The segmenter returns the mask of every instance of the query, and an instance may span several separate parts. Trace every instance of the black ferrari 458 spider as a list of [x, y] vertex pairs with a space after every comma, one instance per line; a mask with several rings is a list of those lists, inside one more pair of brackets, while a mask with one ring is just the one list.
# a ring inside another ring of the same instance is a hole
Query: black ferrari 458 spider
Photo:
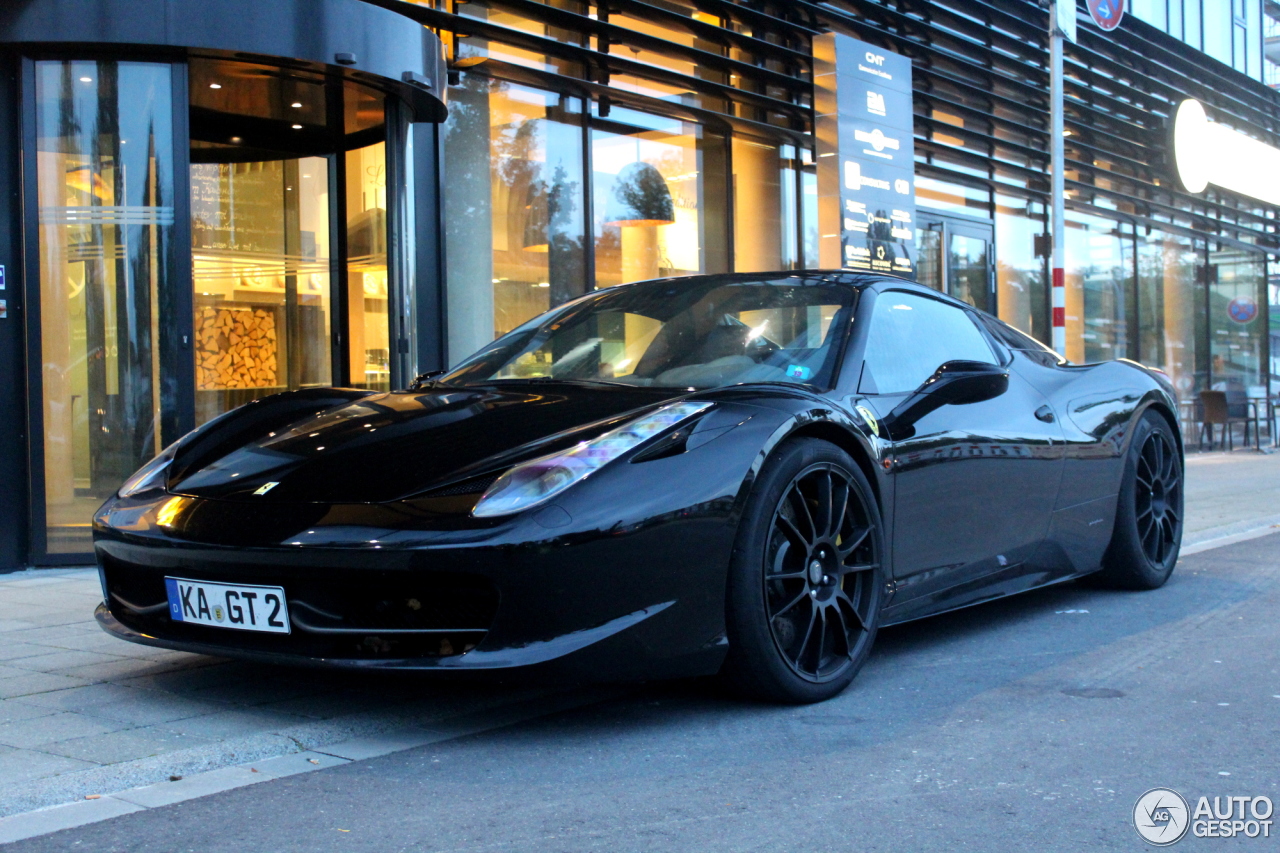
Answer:
[[841, 271], [704, 276], [637, 283], [591, 293], [516, 328], [447, 373], [391, 394], [317, 387], [258, 400], [202, 425], [137, 472], [95, 516], [95, 540], [105, 599], [96, 616], [109, 633], [137, 642], [218, 655], [384, 669], [526, 671], [573, 678], [629, 679], [722, 673], [747, 694], [791, 702], [821, 701], [846, 687], [869, 654], [877, 628], [1096, 573], [1108, 585], [1148, 589], [1163, 585], [1175, 565], [1182, 531], [1182, 451], [1173, 390], [1164, 374], [1127, 361], [1075, 365], [991, 316], [909, 282]]

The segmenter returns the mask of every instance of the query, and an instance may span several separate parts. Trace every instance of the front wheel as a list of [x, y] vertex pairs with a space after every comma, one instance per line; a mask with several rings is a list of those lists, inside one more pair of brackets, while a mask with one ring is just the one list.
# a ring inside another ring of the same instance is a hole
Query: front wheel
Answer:
[[1103, 568], [1094, 578], [1103, 585], [1125, 589], [1146, 590], [1158, 588], [1168, 580], [1178, 559], [1183, 528], [1183, 466], [1177, 443], [1169, 424], [1155, 412], [1147, 411], [1137, 424], [1131, 441], [1119, 497], [1113, 538], [1103, 559]]
[[727, 625], [730, 650], [723, 672], [738, 690], [756, 698], [791, 703], [811, 703], [837, 696], [852, 680], [868, 656], [878, 627], [883, 592], [883, 540], [880, 516], [868, 481], [851, 457], [838, 447], [817, 439], [802, 439], [785, 444], [766, 463], [747, 503], [733, 557], [727, 593]]

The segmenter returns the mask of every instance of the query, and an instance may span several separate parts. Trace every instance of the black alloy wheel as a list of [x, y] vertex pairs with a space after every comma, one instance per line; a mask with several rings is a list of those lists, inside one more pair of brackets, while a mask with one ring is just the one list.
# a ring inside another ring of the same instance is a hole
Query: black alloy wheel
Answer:
[[1153, 430], [1147, 436], [1138, 456], [1136, 470], [1135, 513], [1139, 536], [1144, 553], [1153, 564], [1163, 564], [1167, 555], [1177, 547], [1180, 537], [1182, 504], [1181, 497], [1181, 472], [1177, 464], [1176, 449], [1161, 431]]
[[806, 438], [779, 449], [764, 468], [748, 503], [730, 577], [727, 617], [731, 652], [724, 671], [740, 690], [756, 697], [785, 702], [814, 702], [835, 696], [849, 684], [868, 656], [878, 624], [883, 593], [883, 540], [879, 513], [867, 480], [848, 454], [827, 442]]
[[1099, 572], [1090, 580], [1104, 586], [1127, 589], [1156, 589], [1167, 581], [1177, 562], [1183, 529], [1183, 504], [1184, 500], [1182, 455], [1170, 424], [1156, 412], [1147, 410], [1135, 425], [1126, 458], [1124, 476], [1118, 497], [1115, 526]]
[[867, 588], [879, 565], [869, 519], [848, 473], [829, 463], [817, 463], [795, 476], [775, 510], [764, 575], [766, 611], [776, 646], [794, 671], [804, 678], [819, 681], [836, 675], [855, 661], [860, 647], [868, 641], [869, 606], [873, 597]]

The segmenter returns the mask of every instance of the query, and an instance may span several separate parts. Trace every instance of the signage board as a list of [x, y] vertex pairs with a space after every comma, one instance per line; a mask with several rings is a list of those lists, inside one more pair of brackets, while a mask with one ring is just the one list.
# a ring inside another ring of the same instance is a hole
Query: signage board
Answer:
[[1258, 306], [1256, 301], [1248, 296], [1237, 296], [1230, 301], [1227, 308], [1227, 313], [1231, 320], [1238, 324], [1247, 325], [1258, 317]]
[[[1116, 29], [1122, 21], [1125, 11], [1126, 0], [1087, 0], [1088, 10], [1095, 24], [1104, 31], [1110, 31]], [[1074, 1], [1070, 4], [1074, 7]]]
[[1172, 138], [1174, 164], [1181, 184], [1188, 193], [1202, 193], [1210, 184], [1273, 205], [1280, 206], [1280, 149], [1267, 144], [1209, 119], [1201, 102], [1188, 98], [1180, 104], [1174, 115]]
[[1056, 18], [1058, 28], [1068, 40], [1074, 43], [1077, 42], [1077, 31], [1076, 8], [1075, 0], [1056, 0], [1055, 4]]
[[838, 134], [835, 155], [838, 161], [841, 250], [841, 266], [853, 270], [892, 273], [911, 278], [915, 276], [914, 130], [911, 61], [906, 57], [843, 35], [835, 34], [835, 73]]

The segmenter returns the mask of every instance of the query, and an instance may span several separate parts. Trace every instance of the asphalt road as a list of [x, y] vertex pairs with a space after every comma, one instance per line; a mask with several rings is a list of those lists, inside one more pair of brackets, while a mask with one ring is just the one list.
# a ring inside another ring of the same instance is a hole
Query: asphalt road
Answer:
[[[865, 670], [845, 694], [824, 704], [800, 708], [751, 705], [724, 696], [712, 681], [646, 685], [608, 702], [496, 731], [239, 789], [16, 843], [4, 849], [18, 851], [610, 851], [724, 851], [1145, 850], [1129, 821], [1135, 800], [1151, 787], [1171, 786], [1195, 805], [1199, 796], [1266, 795], [1280, 805], [1280, 534], [1185, 557], [1167, 587], [1147, 594], [1099, 591], [1072, 584], [885, 631]], [[1178, 850], [1276, 850], [1280, 840], [1184, 838]]]

